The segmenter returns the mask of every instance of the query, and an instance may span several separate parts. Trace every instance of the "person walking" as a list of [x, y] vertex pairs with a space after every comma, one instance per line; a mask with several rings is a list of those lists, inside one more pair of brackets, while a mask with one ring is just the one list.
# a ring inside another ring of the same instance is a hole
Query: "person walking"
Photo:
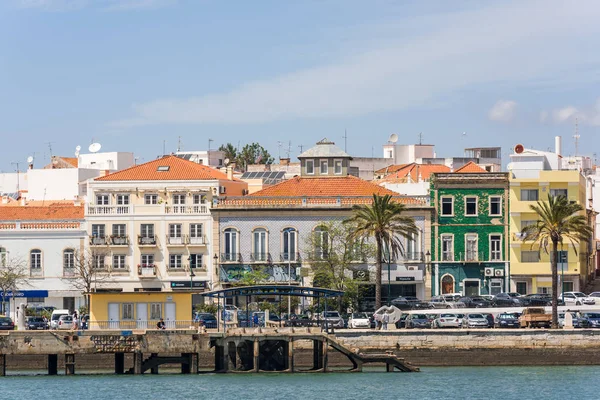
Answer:
[[77, 312], [74, 312], [72, 318], [73, 325], [72, 326], [72, 330], [78, 330], [79, 324], [79, 322]]
[[385, 312], [382, 317], [382, 330], [387, 330], [387, 328], [389, 320], [389, 314], [386, 312]]

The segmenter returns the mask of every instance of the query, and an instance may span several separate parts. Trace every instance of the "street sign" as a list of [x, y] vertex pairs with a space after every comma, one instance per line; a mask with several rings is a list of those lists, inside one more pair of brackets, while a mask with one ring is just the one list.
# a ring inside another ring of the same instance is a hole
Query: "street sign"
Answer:
[[[171, 280], [170, 285], [172, 289], [190, 289], [190, 281], [172, 281]], [[202, 289], [206, 288], [206, 281], [193, 281], [193, 288], [202, 288]]]

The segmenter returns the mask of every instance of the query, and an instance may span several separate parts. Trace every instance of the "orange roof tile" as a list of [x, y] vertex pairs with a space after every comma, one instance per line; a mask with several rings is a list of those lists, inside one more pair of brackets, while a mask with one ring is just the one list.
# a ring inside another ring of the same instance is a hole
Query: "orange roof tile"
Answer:
[[407, 164], [393, 164], [375, 171], [375, 174], [379, 175], [384, 174], [390, 174], [396, 172], [401, 169], [405, 167]]
[[383, 187], [356, 177], [348, 175], [344, 177], [310, 178], [297, 177], [266, 188], [250, 195], [247, 197], [259, 197], [274, 196], [272, 197], [287, 196], [291, 197], [300, 196], [314, 197], [319, 196], [339, 196], [343, 197], [360, 196], [372, 196], [373, 194], [384, 195], [389, 194], [394, 196], [398, 194]]
[[[180, 157], [170, 155], [146, 163], [135, 166], [101, 177], [94, 179], [97, 181], [158, 181], [181, 180], [227, 180], [227, 175], [213, 168], [180, 158]], [[159, 167], [163, 167], [165, 171], [159, 171]]]
[[488, 172], [472, 161], [469, 161], [469, 162], [461, 167], [454, 171], [456, 173], [483, 173]]
[[47, 206], [11, 206], [7, 207], [3, 206], [0, 207], [0, 221], [16, 221], [21, 220], [25, 221], [46, 220], [80, 220], [84, 219], [84, 206], [74, 206], [72, 201], [70, 205], [57, 204], [51, 204]]
[[61, 157], [62, 160], [70, 164], [74, 167], [77, 168], [78, 166], [78, 158], [72, 157]]
[[450, 172], [450, 168], [441, 164], [422, 164], [412, 163], [403, 165], [402, 167], [395, 172], [384, 177], [380, 182], [406, 182], [409, 176], [411, 181], [417, 182], [419, 179], [428, 181], [432, 173], [439, 172]]

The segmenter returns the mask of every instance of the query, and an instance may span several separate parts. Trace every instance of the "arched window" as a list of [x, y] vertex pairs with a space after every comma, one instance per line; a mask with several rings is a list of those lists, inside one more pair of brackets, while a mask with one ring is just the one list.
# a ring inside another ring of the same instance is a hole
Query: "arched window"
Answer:
[[5, 267], [7, 263], [7, 252], [5, 248], [1, 247], [0, 248], [0, 265], [1, 267]]
[[222, 256], [223, 261], [235, 261], [239, 258], [237, 257], [238, 251], [238, 231], [233, 228], [228, 228], [224, 230], [224, 252]]
[[41, 270], [42, 266], [42, 254], [41, 250], [37, 249], [34, 249], [30, 251], [30, 269], [33, 270]]
[[447, 294], [456, 292], [454, 290], [455, 283], [454, 278], [451, 274], [447, 274], [442, 277], [441, 282], [442, 294]]
[[322, 259], [328, 257], [329, 234], [326, 226], [317, 226], [313, 232], [314, 236], [314, 247], [315, 259]]
[[267, 261], [268, 255], [268, 244], [267, 246], [268, 239], [268, 235], [266, 229], [262, 228], [258, 228], [253, 231], [253, 248], [252, 259], [255, 261]]
[[297, 253], [297, 232], [295, 228], [285, 228], [282, 233], [282, 261], [297, 261], [299, 257]]
[[65, 249], [63, 252], [63, 268], [66, 269], [70, 270], [74, 269], [75, 265], [75, 250], [73, 249]]

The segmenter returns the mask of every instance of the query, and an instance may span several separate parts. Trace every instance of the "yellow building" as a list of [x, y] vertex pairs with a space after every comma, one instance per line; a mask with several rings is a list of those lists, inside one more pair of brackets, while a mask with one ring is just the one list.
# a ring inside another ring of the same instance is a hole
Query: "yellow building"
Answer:
[[[508, 167], [510, 174], [510, 262], [511, 290], [522, 294], [539, 293], [551, 293], [551, 274], [550, 255], [524, 238], [520, 232], [526, 226], [535, 223], [538, 219], [537, 214], [530, 209], [530, 205], [535, 205], [538, 201], [546, 201], [549, 195], [557, 196], [564, 195], [571, 201], [580, 204], [585, 208], [587, 203], [586, 194], [586, 180], [579, 169], [566, 169], [560, 154], [525, 149], [519, 144], [515, 149], [515, 154], [511, 155], [511, 163]], [[563, 291], [582, 290], [591, 272], [592, 265], [590, 255], [593, 255], [589, 243], [583, 241], [575, 246], [566, 242], [559, 246], [558, 266], [559, 282], [563, 281]], [[587, 213], [584, 209], [582, 216]], [[559, 293], [561, 288], [559, 283]]]
[[158, 321], [163, 318], [167, 328], [186, 328], [191, 325], [192, 315], [192, 292], [184, 292], [108, 292], [104, 293], [90, 293], [90, 329], [154, 329]]

